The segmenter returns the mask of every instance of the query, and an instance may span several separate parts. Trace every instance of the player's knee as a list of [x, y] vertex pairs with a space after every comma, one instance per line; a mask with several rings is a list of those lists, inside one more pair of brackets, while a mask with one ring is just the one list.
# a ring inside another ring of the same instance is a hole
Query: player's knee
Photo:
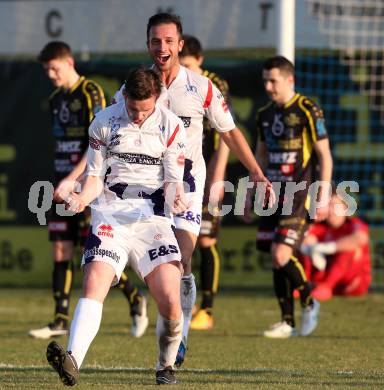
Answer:
[[72, 242], [66, 241], [55, 241], [53, 245], [53, 256], [55, 261], [57, 262], [70, 260], [73, 258], [74, 254], [74, 246]]
[[112, 282], [115, 274], [111, 267], [107, 265], [100, 262], [95, 262], [87, 265], [84, 269], [83, 289], [82, 296], [85, 298], [94, 299], [98, 301], [103, 302], [108, 292]]
[[166, 314], [168, 315], [164, 316], [164, 318], [171, 321], [175, 321], [179, 319], [181, 314], [181, 308], [170, 307]]
[[181, 262], [183, 269], [183, 275], [187, 275], [191, 274], [192, 270], [192, 261], [191, 257], [187, 258], [182, 257]]
[[181, 314], [181, 310], [180, 299], [178, 294], [169, 294], [165, 296], [160, 300], [159, 311], [163, 318], [167, 319], [168, 320], [175, 320], [179, 319]]
[[181, 260], [183, 264], [190, 264], [191, 262], [192, 256], [194, 249], [195, 248], [180, 248], [181, 250]]
[[289, 261], [289, 257], [283, 257], [279, 256], [281, 257], [274, 257], [272, 258], [274, 267], [279, 268], [284, 267]]
[[200, 236], [198, 240], [198, 243], [201, 248], [208, 248], [216, 244], [216, 238], [211, 237], [207, 236]]
[[278, 268], [285, 266], [288, 262], [291, 256], [292, 255], [291, 250], [286, 250], [286, 248], [276, 247], [272, 249], [272, 257], [273, 265]]

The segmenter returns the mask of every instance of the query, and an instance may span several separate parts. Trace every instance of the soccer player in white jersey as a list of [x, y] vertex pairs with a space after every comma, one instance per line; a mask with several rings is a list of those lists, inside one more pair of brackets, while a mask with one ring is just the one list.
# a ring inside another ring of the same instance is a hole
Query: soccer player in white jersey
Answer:
[[[186, 194], [192, 205], [189, 209], [174, 218], [176, 228], [175, 233], [181, 250], [184, 273], [181, 284], [181, 303], [184, 317], [183, 338], [177, 355], [176, 366], [181, 366], [186, 351], [187, 339], [193, 308], [196, 298], [196, 287], [194, 277], [191, 271], [191, 259], [200, 230], [202, 203], [205, 179], [205, 165], [202, 153], [203, 118], [207, 117], [211, 123], [212, 127], [218, 131], [225, 142], [249, 171], [251, 181], [264, 183], [272, 203], [275, 198], [271, 184], [266, 178], [259, 167], [247, 142], [240, 130], [236, 127], [223, 96], [208, 78], [197, 74], [180, 65], [178, 56], [183, 46], [181, 21], [178, 16], [166, 13], [159, 13], [150, 17], [147, 26], [147, 44], [148, 50], [154, 62], [153, 68], [159, 73], [163, 84], [162, 92], [159, 101], [182, 119], [186, 130], [186, 148], [184, 180], [189, 186], [189, 190]], [[116, 101], [122, 98], [123, 87], [115, 96]]]
[[182, 254], [182, 261], [184, 269], [181, 290], [181, 300], [184, 317], [183, 340], [179, 349], [177, 365], [181, 364], [184, 358], [190, 321], [193, 307], [196, 299], [196, 287], [193, 275], [191, 271], [191, 259], [196, 243], [200, 228], [202, 199], [204, 191], [205, 175], [205, 167], [202, 150], [203, 116], [207, 117], [213, 126], [219, 133], [229, 147], [248, 169], [254, 182], [265, 182], [273, 198], [273, 192], [269, 182], [265, 177], [256, 161], [248, 144], [240, 130], [236, 127], [222, 95], [209, 79], [193, 72], [180, 65], [178, 56], [183, 46], [181, 20], [176, 15], [162, 13], [151, 16], [147, 25], [147, 46], [154, 63], [154, 67], [160, 74], [164, 87], [160, 100], [183, 120], [186, 129], [187, 143], [184, 179], [190, 186], [190, 192], [187, 194], [193, 202], [192, 207], [175, 217], [176, 235]]
[[105, 109], [97, 114], [89, 129], [90, 143], [87, 166], [87, 176], [84, 186], [79, 194], [71, 193], [66, 197], [67, 209], [80, 213], [91, 201], [92, 215], [91, 229], [86, 243], [82, 261], [84, 275], [82, 295], [78, 302], [72, 322], [67, 350], [55, 342], [49, 344], [47, 350], [47, 360], [58, 373], [63, 383], [72, 386], [77, 382], [80, 368], [88, 349], [100, 326], [103, 303], [111, 285], [116, 284], [125, 266], [129, 264], [145, 282], [158, 307], [157, 334], [160, 352], [156, 370], [156, 381], [159, 385], [176, 383], [173, 366], [182, 336], [183, 317], [180, 300], [180, 283], [182, 272], [181, 253], [171, 225], [170, 211], [180, 212], [186, 208], [182, 185], [184, 166], [185, 132], [182, 121], [170, 111], [155, 103], [162, 89], [159, 75], [150, 69], [134, 69], [125, 81], [124, 100]]

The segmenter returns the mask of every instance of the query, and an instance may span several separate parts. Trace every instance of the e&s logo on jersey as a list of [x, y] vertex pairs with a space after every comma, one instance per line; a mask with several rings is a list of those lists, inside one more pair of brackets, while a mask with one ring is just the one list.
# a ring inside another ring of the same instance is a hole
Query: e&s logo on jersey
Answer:
[[148, 250], [149, 257], [151, 261], [163, 256], [176, 253], [179, 253], [177, 246], [173, 245], [162, 245], [157, 248], [155, 248]]

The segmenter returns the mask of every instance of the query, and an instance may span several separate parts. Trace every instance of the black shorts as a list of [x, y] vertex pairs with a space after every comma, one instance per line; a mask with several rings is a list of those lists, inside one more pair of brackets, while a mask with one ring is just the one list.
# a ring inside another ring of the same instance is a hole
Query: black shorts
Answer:
[[210, 213], [208, 209], [208, 204], [204, 203], [203, 202], [202, 214], [202, 218], [200, 231], [199, 236], [207, 236], [213, 238], [217, 238], [220, 226], [221, 218], [220, 216], [215, 216]]
[[54, 242], [55, 241], [72, 241], [75, 245], [79, 242], [83, 247], [88, 234], [90, 222], [90, 212], [87, 208], [83, 213], [77, 214], [73, 216], [61, 216], [56, 213], [56, 204], [54, 203], [52, 207], [48, 216], [48, 220], [49, 240]]
[[256, 244], [257, 249], [264, 252], [270, 252], [272, 243], [281, 243], [292, 247], [294, 250], [299, 249], [309, 224], [309, 214], [307, 209], [305, 206], [305, 199], [300, 201], [294, 202], [291, 215], [282, 215], [283, 204], [279, 204], [278, 208], [274, 214], [270, 216], [261, 216], [259, 220]]

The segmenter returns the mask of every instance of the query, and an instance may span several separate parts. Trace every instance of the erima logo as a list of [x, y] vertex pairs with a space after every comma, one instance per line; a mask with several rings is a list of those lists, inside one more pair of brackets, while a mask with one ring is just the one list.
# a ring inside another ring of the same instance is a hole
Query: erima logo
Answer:
[[114, 237], [113, 232], [112, 234], [113, 229], [110, 225], [102, 224], [98, 229], [97, 235], [100, 236], [104, 236], [112, 238]]

